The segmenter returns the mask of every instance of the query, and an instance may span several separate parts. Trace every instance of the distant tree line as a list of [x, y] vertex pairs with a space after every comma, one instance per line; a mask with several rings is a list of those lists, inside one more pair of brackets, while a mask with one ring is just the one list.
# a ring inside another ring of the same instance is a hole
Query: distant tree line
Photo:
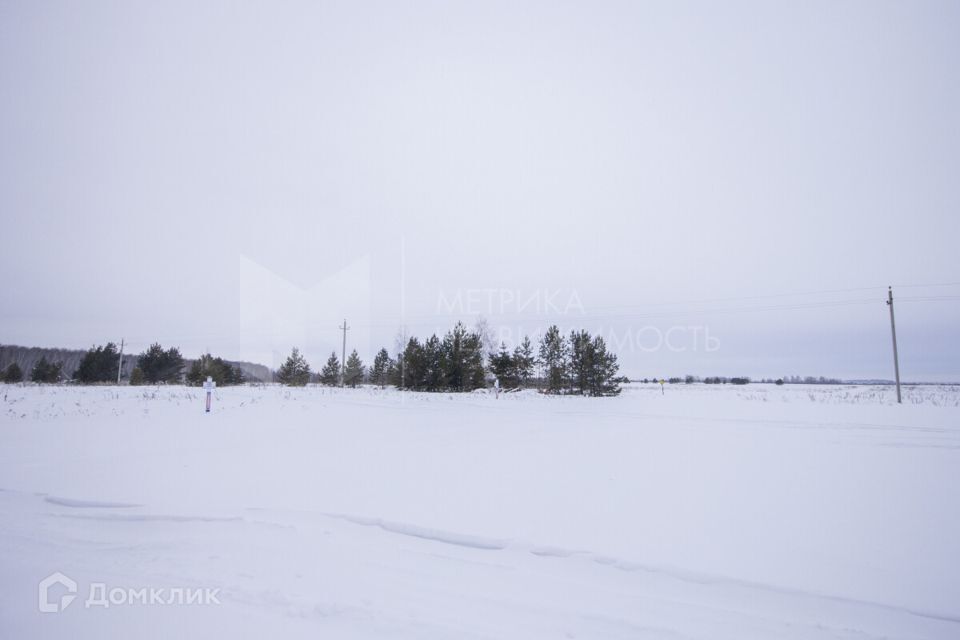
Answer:
[[[498, 349], [487, 352], [483, 329], [471, 331], [459, 322], [442, 337], [435, 334], [424, 340], [410, 337], [393, 358], [385, 347], [378, 351], [370, 368], [366, 367], [355, 349], [343, 364], [333, 352], [319, 372], [314, 373], [299, 350], [295, 348], [276, 373], [276, 381], [289, 386], [303, 386], [312, 381], [329, 386], [355, 386], [368, 383], [383, 387], [390, 385], [409, 390], [435, 392], [467, 392], [486, 387], [493, 378], [498, 380], [500, 388], [508, 391], [536, 386], [545, 394], [616, 395], [626, 378], [618, 377], [617, 357], [608, 350], [603, 338], [582, 330], [575, 330], [564, 336], [557, 326], [550, 326], [536, 347], [527, 336], [512, 350], [502, 342]], [[185, 383], [199, 387], [209, 376], [220, 386], [244, 383], [245, 375], [239, 367], [209, 353], [192, 362], [184, 374], [187, 363], [178, 348], [154, 343], [141, 353], [127, 359], [136, 362], [129, 375], [130, 385]], [[65, 377], [62, 363], [41, 356], [30, 369], [29, 380], [40, 383], [55, 383], [67, 379], [84, 384], [110, 383], [116, 381], [121, 362], [121, 355], [116, 343], [109, 342], [104, 345], [95, 345], [82, 354], [74, 372]], [[3, 382], [14, 383], [24, 380], [24, 371], [17, 362], [11, 362], [2, 373]]]
[[[411, 336], [393, 358], [386, 348], [380, 348], [368, 370], [354, 349], [344, 365], [333, 351], [315, 378], [299, 350], [295, 349], [277, 373], [277, 381], [290, 386], [304, 386], [312, 379], [326, 386], [344, 385], [353, 387], [366, 382], [382, 387], [389, 385], [408, 390], [434, 392], [467, 392], [486, 387], [489, 377], [496, 377], [502, 389], [509, 390], [532, 387], [536, 381], [543, 392], [551, 394], [614, 395], [620, 392], [617, 357], [608, 350], [602, 336], [592, 336], [586, 331], [573, 331], [566, 337], [554, 325], [544, 334], [537, 352], [527, 336], [511, 351], [503, 342], [497, 351], [485, 354], [483, 337], [479, 331], [470, 331], [459, 322], [441, 338], [435, 334], [424, 340]], [[537, 366], [542, 367], [542, 376], [536, 376]]]
[[727, 377], [716, 376], [704, 378], [703, 382], [706, 384], [726, 384], [728, 383], [738, 385], [745, 385], [750, 383], [751, 379], [748, 377]]
[[[58, 362], [49, 362], [44, 355], [34, 365], [30, 370], [29, 381], [37, 383], [55, 383], [60, 381], [62, 377], [62, 364]], [[0, 375], [0, 379], [3, 383], [12, 384], [19, 383], [24, 380], [24, 373], [18, 363], [14, 362], [8, 365]]]
[[817, 377], [811, 376], [802, 377], [795, 375], [793, 376], [784, 376], [782, 380], [787, 384], [843, 384], [842, 380], [834, 378], [829, 378], [822, 376]]
[[[142, 353], [125, 358], [125, 367], [121, 368], [119, 349], [114, 342], [89, 348], [73, 361], [78, 363], [72, 374], [64, 372], [64, 361], [49, 359], [45, 353], [63, 353], [67, 361], [75, 353], [68, 350], [39, 349], [16, 347], [3, 347], [4, 351], [15, 350], [19, 353], [40, 351], [41, 355], [36, 359], [27, 376], [17, 361], [12, 362], [0, 373], [0, 381], [7, 383], [22, 382], [26, 376], [32, 383], [55, 383], [70, 381], [82, 384], [113, 383], [124, 369], [129, 370], [129, 381], [130, 385], [155, 384], [177, 384], [200, 385], [209, 376], [220, 386], [240, 384], [246, 380], [246, 376], [240, 367], [208, 353], [193, 361], [185, 375], [186, 362], [177, 347], [165, 348], [155, 342]], [[131, 370], [129, 362], [135, 363]]]
[[662, 379], [664, 383], [674, 384], [678, 384], [682, 383], [687, 384], [701, 383], [706, 384], [726, 384], [745, 385], [751, 382], [750, 377], [733, 377], [715, 376], [702, 378], [691, 375], [687, 375], [683, 377], [670, 377], [665, 379], [656, 377], [650, 378], [645, 378], [639, 381], [645, 384], [650, 383], [659, 384]]
[[[73, 372], [77, 369], [85, 351], [53, 348], [27, 347], [12, 345], [0, 345], [0, 374], [6, 380], [9, 372], [11, 381], [19, 377], [19, 381], [31, 381], [34, 377], [45, 382], [55, 383], [71, 377]], [[35, 368], [37, 376], [33, 376]], [[19, 376], [15, 375], [19, 370]]]

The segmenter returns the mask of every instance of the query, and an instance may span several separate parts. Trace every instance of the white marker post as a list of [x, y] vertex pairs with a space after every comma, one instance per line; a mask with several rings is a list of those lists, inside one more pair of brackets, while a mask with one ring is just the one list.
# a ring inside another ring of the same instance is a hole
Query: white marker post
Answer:
[[211, 409], [211, 403], [212, 393], [216, 386], [216, 384], [213, 380], [211, 376], [208, 376], [206, 382], [204, 382], [203, 387], [206, 392], [206, 412], [209, 413]]

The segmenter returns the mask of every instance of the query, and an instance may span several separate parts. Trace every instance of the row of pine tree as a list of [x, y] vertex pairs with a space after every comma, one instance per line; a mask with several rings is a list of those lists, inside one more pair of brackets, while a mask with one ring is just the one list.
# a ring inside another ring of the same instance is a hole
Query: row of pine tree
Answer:
[[564, 336], [555, 325], [543, 335], [537, 354], [528, 336], [511, 351], [502, 342], [498, 351], [484, 355], [482, 336], [458, 323], [441, 338], [436, 335], [422, 341], [415, 337], [409, 338], [401, 352], [392, 358], [386, 348], [380, 349], [368, 370], [354, 349], [343, 365], [336, 353], [332, 353], [318, 374], [314, 375], [304, 356], [296, 348], [277, 372], [277, 381], [290, 386], [302, 386], [313, 380], [328, 386], [356, 386], [365, 382], [383, 387], [390, 385], [409, 390], [435, 392], [440, 391], [467, 392], [488, 386], [488, 374], [496, 378], [503, 389], [510, 390], [536, 386], [546, 393], [557, 394], [571, 393], [595, 396], [616, 395], [619, 391], [617, 357], [607, 349], [604, 339], [581, 329]]
[[[614, 395], [619, 393], [617, 357], [607, 349], [604, 339], [581, 329], [564, 336], [556, 326], [550, 327], [543, 336], [536, 352], [528, 336], [510, 351], [503, 342], [497, 351], [485, 354], [483, 336], [458, 323], [441, 338], [434, 334], [427, 339], [409, 338], [401, 351], [392, 358], [386, 348], [380, 349], [368, 369], [354, 349], [343, 365], [334, 351], [317, 375], [313, 373], [304, 356], [296, 348], [277, 372], [277, 381], [289, 386], [302, 386], [312, 381], [329, 386], [356, 386], [365, 383], [418, 391], [467, 392], [486, 387], [491, 378], [495, 378], [503, 390], [535, 387], [552, 394]], [[243, 384], [244, 372], [220, 358], [206, 354], [194, 361], [184, 377], [185, 360], [176, 347], [166, 349], [155, 343], [139, 355], [130, 378], [130, 385], [186, 382], [197, 387], [210, 376], [219, 386]], [[106, 383], [116, 381], [120, 355], [114, 342], [88, 349], [71, 379], [83, 384]], [[62, 366], [41, 357], [30, 373], [30, 381], [41, 383], [59, 382], [63, 377]], [[25, 375], [14, 362], [3, 373], [3, 382], [21, 382]]]

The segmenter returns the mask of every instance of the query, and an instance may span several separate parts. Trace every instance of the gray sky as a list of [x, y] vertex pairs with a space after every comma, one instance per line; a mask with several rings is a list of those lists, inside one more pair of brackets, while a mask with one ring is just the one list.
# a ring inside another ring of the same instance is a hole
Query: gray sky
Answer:
[[80, 348], [126, 337], [137, 352], [153, 341], [179, 346], [188, 358], [203, 351], [275, 365], [297, 344], [317, 368], [341, 339], [336, 325], [348, 317], [350, 345], [369, 358], [380, 344], [392, 347], [401, 324], [418, 336], [481, 315], [507, 339], [556, 323], [599, 331], [612, 340], [628, 375], [819, 375], [893, 377], [885, 287], [894, 284], [905, 378], [960, 380], [960, 286], [904, 286], [960, 282], [960, 2], [628, 3], [23, 2], [0, 1], [0, 211], [3, 233], [0, 343]]

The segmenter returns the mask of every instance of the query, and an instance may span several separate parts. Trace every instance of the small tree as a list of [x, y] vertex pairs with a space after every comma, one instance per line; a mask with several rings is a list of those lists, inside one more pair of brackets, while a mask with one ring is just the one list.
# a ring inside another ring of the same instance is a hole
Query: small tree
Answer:
[[326, 386], [338, 386], [340, 377], [341, 366], [335, 352], [332, 352], [326, 363], [320, 373], [320, 382]]
[[277, 380], [281, 383], [288, 386], [305, 386], [309, 380], [311, 372], [308, 364], [297, 348], [293, 348], [291, 354], [278, 371], [277, 376]]
[[386, 385], [390, 378], [393, 362], [390, 357], [387, 350], [383, 348], [376, 354], [370, 373], [370, 381], [383, 389]]
[[505, 343], [501, 342], [500, 348], [498, 352], [489, 354], [488, 358], [490, 371], [499, 381], [502, 388], [515, 388], [519, 383], [517, 372], [516, 363], [512, 354], [508, 351]]
[[19, 365], [16, 362], [12, 362], [5, 370], [3, 374], [3, 382], [9, 384], [18, 383], [23, 381], [23, 372]]
[[591, 380], [595, 366], [595, 355], [592, 347], [591, 336], [586, 330], [571, 331], [568, 342], [568, 360], [567, 370], [570, 388], [582, 394], [590, 394]]
[[54, 383], [59, 382], [61, 377], [62, 363], [56, 362], [48, 362], [44, 355], [35, 364], [31, 371], [31, 381], [37, 383]]
[[448, 359], [442, 343], [438, 337], [434, 334], [423, 343], [422, 355], [423, 359], [423, 389], [427, 391], [438, 391], [446, 388], [446, 373], [448, 366]]
[[567, 344], [556, 325], [552, 325], [542, 337], [539, 352], [540, 360], [545, 370], [546, 393], [562, 393], [566, 386], [567, 378], [567, 370], [568, 348]]
[[353, 350], [347, 359], [344, 374], [344, 384], [354, 388], [363, 382], [365, 368], [356, 350]]
[[518, 385], [522, 387], [526, 387], [533, 376], [535, 363], [535, 359], [531, 342], [529, 337], [525, 336], [522, 342], [514, 349], [513, 356], [514, 369]]
[[417, 338], [411, 336], [399, 360], [403, 365], [397, 369], [400, 375], [400, 386], [405, 389], [416, 390], [420, 390], [424, 387], [425, 369], [423, 347]]
[[617, 377], [619, 367], [616, 355], [608, 351], [604, 339], [600, 336], [595, 336], [590, 344], [590, 349], [592, 365], [588, 380], [588, 393], [593, 396], [604, 396], [617, 395], [621, 391]]
[[131, 372], [129, 383], [132, 386], [140, 386], [145, 384], [145, 378], [142, 370], [138, 367], [134, 367], [134, 368]]

